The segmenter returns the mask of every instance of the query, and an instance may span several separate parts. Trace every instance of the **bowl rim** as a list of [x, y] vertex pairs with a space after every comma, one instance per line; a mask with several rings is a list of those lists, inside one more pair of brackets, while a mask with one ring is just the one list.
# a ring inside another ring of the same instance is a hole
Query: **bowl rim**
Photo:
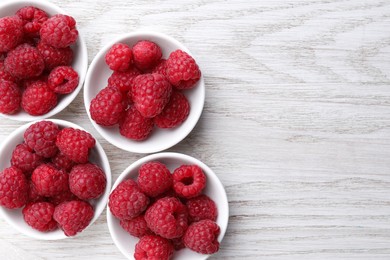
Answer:
[[[103, 170], [105, 174], [107, 183], [106, 184], [106, 188], [104, 192], [101, 197], [99, 197], [100, 202], [94, 207], [94, 216], [90, 223], [84, 230], [92, 226], [95, 221], [99, 218], [104, 210], [105, 210], [109, 195], [111, 191], [112, 178], [111, 174], [111, 170], [108, 158], [104, 150], [99, 141], [95, 139], [96, 140], [95, 147], [102, 161], [100, 166]], [[59, 235], [51, 237], [46, 237], [47, 233], [42, 232], [38, 233], [26, 232], [24, 228], [20, 226], [9, 217], [6, 211], [6, 209], [0, 206], [0, 216], [11, 226], [21, 233], [29, 237], [40, 240], [58, 240], [68, 238], [74, 238], [72, 237], [67, 237], [62, 231]], [[11, 142], [13, 139], [21, 134], [31, 125], [38, 122], [42, 121], [44, 120], [38, 120], [31, 122], [27, 123], [17, 128], [1, 142], [0, 147], [0, 155], [10, 141]], [[65, 120], [57, 119], [46, 119], [43, 121], [50, 121], [56, 124], [60, 127], [70, 127], [86, 131], [84, 128], [74, 123]], [[83, 232], [79, 232], [75, 237], [76, 237]]]
[[[227, 230], [229, 219], [229, 205], [227, 196], [226, 191], [222, 183], [214, 171], [201, 161], [193, 157], [182, 153], [170, 152], [162, 152], [148, 155], [137, 160], [129, 165], [118, 177], [114, 183], [110, 192], [111, 193], [122, 181], [126, 180], [132, 171], [136, 168], [147, 162], [164, 158], [168, 158], [188, 161], [201, 167], [207, 176], [208, 179], [212, 178], [213, 183], [219, 187], [218, 189], [223, 191], [221, 195], [223, 200], [226, 202], [223, 206], [226, 213], [222, 219], [220, 227], [221, 231], [219, 237], [219, 242], [222, 242]], [[114, 235], [114, 220], [115, 218], [110, 211], [108, 203], [107, 204], [107, 209], [106, 213], [107, 223], [111, 238], [116, 246], [120, 251], [126, 258], [131, 259], [125, 249], [119, 246], [119, 240]], [[203, 260], [207, 259], [210, 255], [202, 255], [198, 254], [200, 255], [199, 260]]]
[[[45, 119], [54, 116], [62, 111], [72, 103], [76, 98], [80, 92], [83, 87], [88, 68], [89, 61], [88, 60], [88, 50], [84, 38], [78, 27], [78, 36], [77, 42], [80, 46], [81, 50], [79, 54], [81, 67], [80, 71], [77, 71], [79, 75], [79, 83], [75, 90], [72, 92], [63, 96], [69, 97], [69, 100], [64, 103], [59, 107], [59, 103], [51, 110], [47, 113], [43, 115], [38, 116], [34, 116], [27, 113], [21, 117], [16, 114], [11, 115], [5, 114], [0, 113], [1, 117], [16, 121], [25, 122], [30, 122]], [[46, 6], [51, 9], [52, 9], [61, 14], [70, 15], [65, 10], [58, 6], [46, 0], [3, 0], [5, 1], [0, 3], [0, 9], [4, 8], [10, 5], [39, 5], [39, 8], [44, 9], [40, 6]]]
[[[126, 144], [126, 143], [114, 141], [106, 131], [104, 126], [98, 125], [92, 118], [89, 110], [90, 102], [88, 99], [88, 94], [90, 86], [90, 82], [93, 76], [93, 72], [99, 61], [103, 58], [105, 53], [116, 43], [135, 37], [140, 37], [144, 38], [151, 37], [161, 38], [177, 46], [182, 50], [193, 56], [191, 52], [184, 45], [174, 38], [166, 34], [158, 32], [146, 30], [138, 30], [130, 33], [121, 34], [103, 46], [94, 57], [88, 69], [85, 81], [83, 93], [84, 95], [84, 105], [89, 119], [96, 130], [103, 138], [113, 145], [121, 149], [129, 152], [146, 154], [149, 153], [156, 153], [171, 148], [186, 138], [190, 134], [197, 124], [203, 112], [205, 100], [205, 84], [203, 74], [203, 72], [199, 80], [200, 96], [198, 99], [202, 102], [199, 110], [191, 110], [189, 114], [193, 113], [194, 117], [192, 125], [186, 129], [188, 131], [180, 131], [174, 139], [173, 141], [155, 148], [157, 146], [143, 147], [133, 147]], [[178, 126], [179, 129], [182, 126]]]

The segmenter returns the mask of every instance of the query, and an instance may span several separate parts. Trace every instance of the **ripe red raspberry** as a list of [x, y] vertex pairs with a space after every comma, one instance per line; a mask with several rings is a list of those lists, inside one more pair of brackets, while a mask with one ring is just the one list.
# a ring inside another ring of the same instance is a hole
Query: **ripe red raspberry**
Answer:
[[46, 164], [42, 164], [35, 169], [32, 174], [31, 179], [39, 195], [48, 197], [56, 195], [61, 193], [69, 189], [68, 182], [68, 174], [63, 171], [57, 170], [54, 166]]
[[214, 221], [208, 220], [201, 220], [201, 221], [193, 223], [189, 226], [183, 238], [185, 246], [194, 251], [203, 254], [211, 254], [216, 253], [219, 249], [219, 243], [217, 239], [220, 233], [220, 229], [218, 225]]
[[42, 24], [48, 20], [48, 16], [47, 13], [40, 9], [33, 6], [27, 6], [20, 9], [16, 12], [16, 15], [22, 20], [23, 24], [24, 33], [32, 37], [36, 37], [39, 36], [39, 32], [41, 28]]
[[76, 22], [73, 17], [61, 14], [57, 14], [48, 19], [42, 26], [40, 31], [41, 39], [44, 43], [48, 44], [56, 48], [65, 48], [76, 42], [78, 36], [78, 32], [76, 28]]
[[83, 130], [70, 128], [65, 128], [60, 131], [57, 137], [56, 144], [62, 154], [66, 155], [70, 159], [77, 163], [88, 163], [89, 150], [95, 146], [95, 140], [92, 135]]
[[46, 232], [51, 231], [57, 228], [57, 222], [53, 219], [53, 215], [55, 210], [55, 206], [48, 202], [37, 202], [35, 203], [31, 203], [27, 205], [22, 211], [24, 220], [28, 225], [37, 230], [42, 232]]
[[64, 202], [72, 201], [77, 200], [81, 200], [77, 197], [68, 189], [68, 190], [62, 192], [58, 194], [47, 198], [47, 200], [51, 203], [56, 206]]
[[206, 195], [200, 195], [196, 197], [191, 199], [189, 199], [186, 203], [186, 205], [188, 210], [189, 218], [192, 222], [196, 222], [201, 220], [208, 219], [214, 221], [216, 220], [218, 214], [217, 209], [215, 202]]
[[138, 76], [134, 79], [134, 83], [131, 89], [131, 93], [132, 99], [137, 109], [143, 116], [148, 118], [152, 118], [161, 113], [166, 105], [169, 101], [172, 90], [171, 86], [164, 76], [160, 74], [144, 74]]
[[166, 74], [168, 79], [170, 83], [178, 89], [189, 89], [195, 86], [195, 83], [199, 80], [201, 76], [201, 72], [196, 62], [190, 55], [185, 52], [180, 50], [175, 50], [177, 51], [172, 52], [169, 57], [166, 64]]
[[155, 43], [150, 41], [144, 40], [137, 42], [133, 47], [133, 55], [134, 63], [138, 69], [143, 70], [151, 69], [153, 67], [159, 62], [162, 56], [162, 52], [160, 47]]
[[187, 198], [191, 198], [199, 195], [202, 191], [206, 185], [206, 177], [202, 170], [199, 166], [195, 165], [182, 165], [173, 172], [173, 187], [176, 193], [181, 197]]
[[0, 113], [7, 114], [13, 114], [20, 110], [21, 96], [21, 92], [19, 88], [15, 83], [9, 81], [1, 80], [0, 78]]
[[27, 144], [23, 143], [16, 146], [12, 153], [11, 161], [11, 165], [16, 167], [23, 171], [25, 174], [29, 174], [37, 167], [41, 164], [43, 163], [43, 158], [35, 153], [33, 151]]
[[8, 16], [6, 17], [0, 18], [0, 53], [3, 52], [7, 52], [13, 49], [19, 44], [20, 44], [23, 39], [23, 26], [22, 21], [19, 17], [15, 16]]
[[92, 219], [94, 214], [94, 210], [92, 206], [88, 202], [82, 201], [70, 201], [68, 202], [64, 202], [59, 205], [55, 208], [54, 214], [54, 218], [58, 223], [60, 227], [64, 232], [66, 236], [73, 236], [82, 231], [88, 226]]
[[6, 81], [10, 81], [16, 83], [17, 83], [18, 80], [14, 77], [8, 72], [7, 72], [5, 68], [4, 61], [0, 60], [0, 81], [4, 80]]
[[15, 167], [11, 166], [11, 167], [4, 169], [0, 174], [0, 205], [10, 209], [19, 208], [25, 205], [28, 200], [29, 184], [25, 176], [21, 170]]
[[58, 101], [57, 96], [47, 85], [46, 83], [42, 82], [36, 82], [24, 91], [22, 95], [22, 107], [28, 114], [36, 116], [46, 114], [56, 106]]
[[41, 55], [38, 50], [34, 47], [28, 44], [22, 44], [17, 47], [9, 52], [6, 57], [4, 62], [5, 68], [11, 75], [20, 79], [32, 78], [41, 75], [45, 67], [44, 61]]
[[165, 76], [165, 77], [167, 76], [166, 71], [166, 59], [161, 59], [159, 63], [154, 67], [151, 73], [157, 73]]
[[130, 69], [124, 72], [122, 72], [114, 71], [108, 80], [108, 86], [118, 88], [120, 91], [125, 92], [129, 91], [131, 87], [136, 76], [140, 75], [141, 74], [139, 70], [134, 67], [131, 67]]
[[108, 204], [111, 212], [114, 216], [120, 219], [128, 220], [133, 218], [141, 214], [147, 207], [149, 203], [149, 198], [145, 194], [141, 192], [135, 181], [130, 179], [124, 181], [118, 185], [110, 195]]
[[68, 66], [60, 66], [55, 68], [50, 72], [48, 80], [48, 84], [51, 89], [56, 93], [61, 94], [67, 94], [72, 92], [77, 88], [79, 81], [79, 76], [78, 74], [72, 67]]
[[173, 91], [170, 100], [161, 113], [154, 118], [155, 125], [161, 128], [173, 128], [178, 126], [184, 122], [187, 118], [189, 114], [190, 109], [190, 105], [185, 95], [177, 91]]
[[155, 197], [167, 191], [171, 188], [172, 184], [172, 176], [169, 170], [165, 165], [161, 163], [156, 161], [152, 161], [144, 164], [140, 167], [137, 181], [140, 188], [145, 194], [151, 197]]
[[152, 119], [143, 117], [137, 109], [133, 106], [126, 111], [125, 115], [119, 123], [120, 134], [130, 139], [139, 141], [144, 140], [150, 135], [153, 129], [154, 124]]
[[186, 208], [177, 198], [171, 197], [166, 197], [159, 200], [152, 205], [148, 208], [145, 214], [145, 219], [149, 228], [155, 233], [165, 238], [170, 239], [181, 237], [184, 233], [188, 226], [188, 216]]
[[149, 228], [148, 229], [147, 224], [144, 218], [144, 215], [140, 215], [130, 220], [120, 220], [120, 224], [123, 229], [131, 235], [140, 238], [146, 235], [150, 235], [153, 234]]
[[106, 87], [99, 92], [95, 98], [91, 100], [90, 106], [90, 110], [91, 118], [98, 124], [105, 126], [111, 126], [117, 124], [125, 112], [127, 105], [125, 101], [125, 97], [119, 89], [112, 87]]
[[169, 260], [172, 256], [174, 252], [174, 249], [172, 245], [168, 240], [155, 235], [148, 235], [142, 237], [136, 245], [135, 247], [134, 258], [137, 260], [144, 260], [148, 259], [161, 260]]
[[73, 51], [70, 47], [62, 48], [56, 48], [42, 42], [42, 41], [38, 43], [37, 48], [43, 59], [45, 64], [45, 70], [50, 71], [59, 66], [70, 66], [73, 60]]
[[127, 45], [122, 43], [117, 43], [112, 46], [107, 53], [105, 57], [106, 64], [108, 65], [111, 70], [115, 71], [119, 71], [123, 72], [128, 70], [132, 64], [132, 60], [133, 56], [131, 48]]
[[60, 131], [57, 125], [50, 121], [40, 121], [33, 124], [28, 127], [24, 134], [24, 139], [25, 143], [39, 155], [43, 157], [48, 158], [52, 157], [56, 154], [58, 150], [55, 143], [57, 136]]
[[63, 154], [59, 152], [55, 156], [51, 158], [51, 161], [56, 168], [60, 170], [65, 170], [63, 171], [69, 172], [75, 164], [75, 162], [74, 162]]
[[73, 167], [69, 175], [69, 185], [71, 192], [81, 199], [86, 200], [99, 198], [103, 193], [106, 187], [106, 178], [101, 168], [93, 164], [88, 163], [86, 164], [80, 164]]

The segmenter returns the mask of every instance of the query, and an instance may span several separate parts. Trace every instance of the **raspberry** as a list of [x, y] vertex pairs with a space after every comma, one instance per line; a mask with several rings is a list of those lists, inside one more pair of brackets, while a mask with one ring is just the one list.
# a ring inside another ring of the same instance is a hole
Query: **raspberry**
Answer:
[[135, 181], [129, 179], [119, 184], [110, 195], [108, 204], [111, 212], [114, 216], [120, 219], [128, 220], [133, 218], [141, 214], [147, 207], [149, 203], [149, 198], [145, 194], [141, 192]]
[[217, 239], [220, 233], [220, 229], [218, 225], [214, 222], [210, 220], [201, 220], [201, 221], [193, 223], [189, 226], [183, 238], [185, 246], [194, 251], [203, 254], [211, 254], [216, 253], [219, 249], [219, 243]]
[[161, 128], [173, 128], [178, 126], [184, 122], [187, 118], [189, 114], [190, 109], [190, 105], [185, 95], [177, 91], [173, 91], [170, 100], [161, 113], [154, 118], [155, 125]]
[[36, 116], [45, 114], [52, 110], [57, 104], [58, 99], [56, 94], [48, 87], [46, 83], [42, 82], [37, 82], [33, 84], [23, 92], [22, 99], [22, 107], [28, 114]]
[[159, 200], [152, 205], [147, 210], [145, 214], [145, 219], [149, 228], [155, 233], [165, 238], [170, 239], [181, 237], [184, 233], [187, 228], [188, 223], [186, 207], [176, 198], [172, 197], [166, 197]]
[[158, 161], [154, 161], [143, 164], [139, 170], [139, 175], [137, 181], [140, 188], [145, 194], [151, 197], [155, 197], [169, 190], [172, 185], [172, 176], [170, 172], [166, 166]]
[[187, 198], [191, 198], [196, 196], [200, 194], [204, 188], [206, 184], [206, 177], [202, 170], [199, 166], [195, 165], [182, 165], [173, 172], [173, 187], [176, 193], [181, 197]]
[[87, 202], [83, 201], [71, 201], [67, 202], [63, 202], [55, 208], [54, 214], [54, 218], [58, 223], [60, 227], [64, 232], [66, 236], [73, 236], [82, 231], [88, 226], [93, 217], [94, 213], [93, 207]]
[[10, 209], [19, 208], [23, 206], [27, 203], [28, 198], [29, 186], [28, 182], [25, 176], [20, 169], [12, 166], [5, 169], [0, 173], [0, 205]]
[[17, 78], [23, 79], [35, 77], [41, 75], [43, 71], [45, 66], [44, 61], [41, 55], [38, 50], [34, 47], [28, 44], [22, 44], [17, 47], [9, 52], [6, 57], [4, 62], [5, 68], [10, 74]]
[[165, 106], [169, 101], [172, 90], [171, 86], [164, 76], [157, 74], [145, 74], [137, 76], [134, 80], [134, 83], [131, 90], [131, 95], [134, 102], [135, 106], [140, 113], [145, 117], [150, 118], [154, 117], [162, 112]]
[[169, 57], [166, 64], [166, 74], [168, 79], [170, 83], [178, 89], [189, 89], [194, 87], [196, 82], [201, 78], [201, 72], [196, 62], [190, 55], [185, 52], [180, 50], [175, 50], [177, 51], [172, 52]]
[[90, 106], [90, 110], [91, 118], [98, 124], [105, 126], [111, 126], [117, 124], [122, 116], [124, 115], [126, 107], [126, 102], [124, 102], [124, 96], [120, 90], [116, 88], [112, 87], [106, 87], [100, 91], [94, 99], [92, 99]]
[[48, 200], [51, 203], [56, 206], [64, 202], [72, 201], [77, 200], [79, 200], [79, 198], [74, 195], [68, 188], [67, 190], [60, 193], [56, 195], [49, 197]]
[[15, 16], [10, 16], [6, 17], [0, 18], [0, 53], [3, 52], [7, 52], [13, 49], [19, 44], [20, 44], [23, 39], [23, 26], [22, 21], [19, 17]]
[[67, 94], [73, 92], [77, 87], [79, 82], [79, 78], [78, 74], [72, 67], [68, 66], [60, 66], [55, 68], [50, 72], [48, 80], [48, 84], [51, 89], [56, 93], [61, 94]]
[[62, 154], [63, 154], [70, 159], [77, 163], [84, 163], [88, 162], [89, 150], [95, 146], [95, 140], [92, 135], [82, 130], [70, 128], [65, 128], [60, 131], [57, 137], [56, 144]]
[[31, 203], [27, 205], [22, 211], [24, 219], [28, 225], [37, 230], [42, 232], [46, 232], [51, 231], [57, 228], [57, 222], [53, 219], [53, 215], [56, 207], [52, 204], [47, 202], [38, 202], [36, 203]]
[[152, 119], [147, 118], [143, 117], [137, 109], [133, 106], [126, 111], [125, 115], [119, 123], [120, 134], [130, 139], [139, 141], [144, 140], [150, 135], [153, 129], [154, 124]]
[[127, 232], [131, 235], [140, 238], [146, 235], [150, 235], [153, 234], [149, 228], [147, 226], [146, 222], [144, 218], [144, 215], [140, 215], [130, 220], [121, 220], [120, 223], [121, 227]]
[[29, 185], [28, 200], [29, 203], [34, 202], [43, 201], [44, 199], [44, 197], [39, 195], [32, 181], [29, 181]]
[[55, 143], [57, 136], [60, 131], [56, 124], [50, 121], [40, 121], [29, 126], [24, 134], [24, 139], [27, 145], [32, 149], [39, 155], [48, 158], [53, 157], [57, 152], [58, 150]]
[[4, 61], [0, 61], [0, 81], [3, 80], [10, 81], [16, 83], [17, 83], [17, 79], [11, 75], [11, 74], [7, 72], [5, 68]]
[[21, 98], [21, 92], [17, 85], [14, 83], [9, 81], [1, 80], [0, 78], [0, 113], [7, 114], [13, 114], [17, 112], [20, 108]]
[[131, 48], [127, 45], [122, 43], [117, 43], [112, 46], [107, 53], [105, 57], [106, 64], [108, 65], [111, 70], [115, 71], [119, 71], [123, 72], [129, 69], [131, 65], [133, 56]]
[[133, 55], [134, 63], [138, 69], [142, 70], [146, 70], [151, 68], [155, 66], [160, 60], [162, 56], [162, 52], [160, 47], [155, 43], [150, 41], [144, 40], [136, 43], [133, 47]]
[[16, 146], [12, 153], [11, 161], [11, 165], [16, 167], [23, 171], [23, 172], [28, 174], [32, 172], [38, 166], [43, 163], [43, 161], [42, 157], [33, 152], [33, 150], [27, 146], [28, 145], [24, 143]]
[[56, 195], [68, 190], [68, 175], [66, 172], [57, 170], [55, 167], [47, 164], [42, 164], [35, 169], [32, 174], [31, 179], [39, 195], [48, 197]]
[[214, 221], [216, 220], [218, 214], [217, 212], [217, 208], [214, 201], [211, 199], [206, 195], [200, 195], [187, 201], [186, 205], [188, 210], [190, 221], [195, 222], [202, 220], [207, 219]]
[[58, 153], [53, 157], [52, 157], [51, 161], [56, 168], [60, 170], [65, 170], [63, 171], [69, 172], [75, 164], [75, 163], [63, 154], [62, 153]]
[[45, 64], [45, 70], [50, 71], [56, 67], [61, 66], [70, 66], [73, 60], [73, 51], [70, 47], [62, 48], [56, 48], [44, 43], [42, 41], [38, 43], [37, 48], [43, 59]]
[[80, 164], [73, 167], [69, 175], [69, 185], [71, 192], [79, 198], [84, 200], [95, 199], [102, 195], [106, 187], [106, 178], [101, 168], [93, 164], [88, 163], [86, 164]]
[[141, 238], [135, 247], [134, 258], [137, 260], [144, 260], [148, 259], [161, 260], [168, 260], [172, 257], [174, 250], [173, 246], [168, 240], [155, 235], [148, 235]]
[[57, 14], [48, 19], [42, 26], [40, 31], [41, 39], [44, 43], [48, 44], [56, 48], [63, 48], [67, 47], [76, 42], [78, 36], [78, 32], [76, 28], [76, 21], [72, 17], [65, 15], [61, 14]]
[[24, 33], [30, 36], [34, 37], [38, 37], [42, 24], [48, 20], [48, 16], [47, 13], [40, 9], [32, 6], [27, 6], [20, 9], [16, 12], [16, 15], [22, 20]]
[[167, 76], [166, 71], [166, 59], [161, 59], [159, 63], [153, 68], [152, 73], [157, 73], [162, 75], [166, 77]]
[[108, 79], [108, 86], [117, 87], [120, 91], [125, 92], [129, 91], [131, 87], [136, 76], [140, 75], [140, 73], [137, 68], [131, 67], [130, 69], [124, 72], [114, 71], [110, 77]]

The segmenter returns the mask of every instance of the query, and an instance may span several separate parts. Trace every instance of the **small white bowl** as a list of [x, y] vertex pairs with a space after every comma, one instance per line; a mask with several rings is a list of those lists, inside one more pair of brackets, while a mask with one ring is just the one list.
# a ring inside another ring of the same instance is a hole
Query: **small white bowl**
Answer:
[[[88, 57], [86, 44], [79, 30], [79, 37], [75, 44], [70, 47], [73, 49], [74, 55], [72, 65], [73, 69], [79, 74], [79, 83], [76, 89], [72, 93], [64, 95], [60, 95], [58, 99], [58, 103], [52, 110], [45, 114], [40, 116], [34, 116], [29, 114], [22, 109], [17, 113], [12, 115], [0, 114], [0, 116], [10, 119], [20, 121], [33, 121], [48, 118], [53, 116], [65, 109], [76, 97], [80, 91], [83, 85], [88, 66]], [[1, 1], [0, 8], [0, 17], [13, 15], [21, 8], [27, 6], [34, 6], [43, 10], [50, 16], [57, 14], [67, 14], [66, 12], [57, 6], [45, 0], [9, 0], [5, 2]]]
[[127, 44], [131, 47], [140, 40], [147, 40], [155, 42], [161, 47], [163, 54], [163, 58], [168, 58], [169, 54], [175, 50], [180, 49], [192, 55], [186, 47], [176, 40], [162, 33], [150, 32], [135, 32], [120, 36], [102, 48], [94, 58], [88, 70], [85, 83], [84, 92], [84, 104], [89, 117], [94, 127], [107, 141], [121, 149], [131, 152], [142, 153], [155, 153], [169, 148], [175, 145], [181, 141], [192, 131], [199, 119], [203, 109], [205, 97], [205, 87], [203, 75], [194, 88], [183, 92], [187, 98], [190, 104], [190, 113], [185, 122], [176, 128], [170, 129], [160, 129], [156, 127], [148, 138], [143, 141], [135, 141], [120, 135], [118, 125], [107, 127], [97, 124], [91, 117], [89, 110], [91, 101], [98, 93], [102, 89], [107, 86], [109, 77], [113, 73], [105, 63], [105, 56], [112, 45], [119, 42]]
[[[43, 240], [55, 240], [67, 238], [63, 231], [59, 229], [51, 232], [44, 233], [36, 230], [31, 227], [23, 220], [22, 209], [7, 209], [0, 206], [0, 216], [18, 231], [32, 238]], [[94, 215], [89, 225], [96, 221], [106, 206], [110, 192], [111, 186], [111, 171], [108, 159], [100, 143], [96, 139], [96, 144], [94, 148], [90, 150], [90, 154], [89, 158], [91, 162], [101, 167], [105, 174], [107, 182], [105, 191], [102, 196], [95, 200], [89, 201], [94, 208]], [[23, 135], [26, 129], [31, 125], [38, 121], [34, 121], [21, 126], [12, 132], [0, 145], [0, 171], [10, 166], [11, 153], [16, 146], [24, 141]], [[51, 121], [56, 124], [61, 128], [70, 127], [77, 129], [86, 130], [81, 127], [73, 123], [67, 121], [55, 119], [46, 119], [46, 121]]]
[[[202, 193], [205, 194], [215, 201], [218, 211], [218, 216], [216, 222], [219, 226], [221, 231], [217, 241], [221, 242], [225, 234], [228, 225], [229, 213], [228, 202], [225, 190], [222, 184], [215, 173], [210, 168], [200, 161], [190, 156], [178, 153], [173, 153], [168, 152], [164, 153], [160, 153], [147, 156], [135, 162], [122, 172], [114, 184], [111, 193], [123, 180], [130, 179], [136, 180], [139, 168], [146, 162], [154, 161], [158, 161], [166, 165], [171, 172], [183, 164], [194, 164], [201, 167], [207, 178], [207, 182], [206, 187]], [[133, 257], [135, 246], [139, 239], [128, 234], [120, 225], [120, 220], [113, 216], [108, 206], [107, 207], [107, 222], [112, 239], [121, 252], [129, 259], [134, 259]], [[187, 248], [174, 252], [173, 259], [192, 260], [202, 260], [206, 259], [211, 255], [205, 255], [194, 252]]]

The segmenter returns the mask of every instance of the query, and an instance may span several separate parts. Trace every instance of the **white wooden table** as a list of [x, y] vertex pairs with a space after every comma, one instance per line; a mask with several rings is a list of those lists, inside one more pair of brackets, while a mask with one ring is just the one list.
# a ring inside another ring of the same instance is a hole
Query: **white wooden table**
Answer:
[[[210, 259], [390, 259], [390, 0], [246, 0], [175, 1], [79, 0], [55, 0], [54, 2], [76, 18], [79, 29], [87, 41], [90, 62], [104, 44], [120, 34], [140, 29], [159, 31], [175, 37], [191, 50], [201, 67], [208, 88], [204, 112], [194, 131], [182, 142], [169, 150], [188, 154], [198, 158], [214, 169], [227, 190], [231, 213], [228, 230], [219, 253]], [[124, 259], [111, 240], [106, 223], [105, 211], [95, 224], [76, 238], [57, 241], [37, 241], [26, 237], [13, 230], [6, 222], [0, 219], [0, 241], [1, 259]], [[110, 160], [114, 180], [131, 163], [144, 155], [123, 152], [108, 143], [99, 136], [88, 120], [81, 93], [72, 104], [55, 117], [75, 122], [93, 133], [103, 145]], [[0, 135], [1, 141], [21, 123], [2, 119], [0, 123]]]

